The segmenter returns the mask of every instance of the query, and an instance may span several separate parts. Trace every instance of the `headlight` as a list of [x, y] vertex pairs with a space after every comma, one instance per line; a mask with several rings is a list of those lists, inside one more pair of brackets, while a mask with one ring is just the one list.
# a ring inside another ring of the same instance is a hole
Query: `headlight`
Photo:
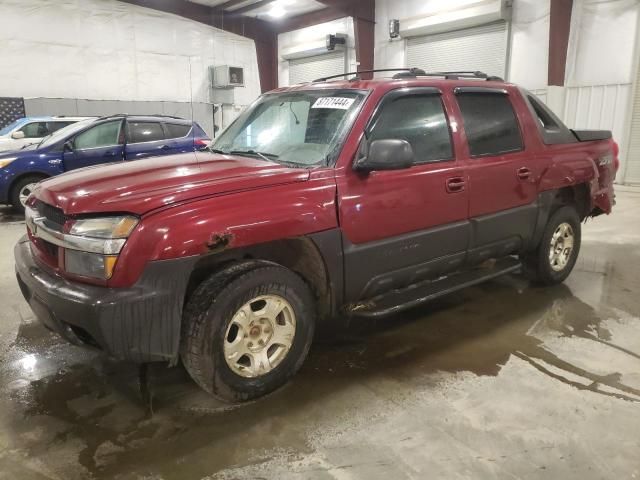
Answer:
[[18, 158], [19, 157], [12, 157], [8, 158], [0, 159], [0, 168], [4, 168], [5, 167]]
[[71, 227], [69, 234], [76, 235], [88, 237], [108, 239], [122, 239], [128, 237], [138, 223], [138, 219], [131, 216], [121, 216], [117, 217], [111, 217], [93, 218], [81, 220], [76, 220]]
[[106, 280], [111, 278], [118, 256], [128, 237], [139, 222], [138, 218], [130, 216], [118, 216], [116, 217], [105, 217], [76, 220], [71, 226], [68, 234], [68, 238], [76, 237], [80, 240], [76, 244], [76, 249], [65, 249], [65, 270], [70, 273], [83, 276], [97, 278]]

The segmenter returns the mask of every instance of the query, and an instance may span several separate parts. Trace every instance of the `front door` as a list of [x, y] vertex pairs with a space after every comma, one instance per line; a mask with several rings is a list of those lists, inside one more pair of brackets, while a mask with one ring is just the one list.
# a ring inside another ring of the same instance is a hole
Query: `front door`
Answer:
[[72, 170], [89, 166], [119, 161], [123, 161], [123, 143], [124, 137], [122, 133], [122, 120], [114, 120], [105, 122], [98, 124], [79, 134], [68, 144], [72, 148], [65, 148], [64, 159], [65, 170]]
[[339, 211], [344, 240], [346, 299], [352, 301], [369, 298], [389, 290], [406, 286], [428, 278], [433, 278], [456, 268], [462, 264], [468, 247], [469, 231], [467, 216], [467, 193], [464, 170], [455, 157], [448, 120], [439, 90], [431, 88], [414, 88], [393, 91], [385, 96], [377, 112], [367, 128], [365, 141], [393, 138], [406, 140], [412, 145], [416, 162], [409, 169], [390, 171], [376, 171], [365, 174], [349, 169], [344, 177], [338, 178]]
[[515, 113], [512, 95], [508, 90], [477, 87], [462, 87], [454, 90], [461, 115], [466, 142], [466, 151], [459, 152], [467, 167], [469, 186], [469, 216], [473, 233], [473, 243], [469, 256], [469, 263], [478, 263], [490, 258], [502, 256], [517, 252], [532, 233], [537, 213], [536, 197], [537, 193], [536, 179], [539, 174], [530, 145], [525, 148], [521, 125]]

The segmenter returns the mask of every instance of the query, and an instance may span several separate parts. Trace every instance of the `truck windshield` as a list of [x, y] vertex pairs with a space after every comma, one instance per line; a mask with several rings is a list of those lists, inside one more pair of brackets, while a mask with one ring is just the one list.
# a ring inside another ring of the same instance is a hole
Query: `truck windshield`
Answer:
[[214, 151], [227, 154], [244, 155], [293, 166], [308, 167], [330, 164], [339, 151], [340, 145], [353, 122], [365, 95], [361, 90], [310, 90], [272, 94], [268, 94], [262, 97], [241, 115], [210, 147]]

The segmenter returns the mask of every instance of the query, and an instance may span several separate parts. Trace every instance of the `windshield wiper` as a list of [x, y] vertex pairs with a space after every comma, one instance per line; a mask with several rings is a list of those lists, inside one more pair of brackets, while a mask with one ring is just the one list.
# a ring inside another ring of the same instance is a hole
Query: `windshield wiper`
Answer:
[[225, 154], [227, 153], [222, 150], [213, 148], [209, 146], [208, 145], [207, 150], [213, 153], [220, 154]]
[[261, 152], [251, 149], [247, 150], [234, 150], [228, 153], [234, 155], [246, 155], [257, 156], [261, 158], [266, 161], [271, 161], [274, 159], [278, 159], [279, 157], [278, 155], [264, 152]]

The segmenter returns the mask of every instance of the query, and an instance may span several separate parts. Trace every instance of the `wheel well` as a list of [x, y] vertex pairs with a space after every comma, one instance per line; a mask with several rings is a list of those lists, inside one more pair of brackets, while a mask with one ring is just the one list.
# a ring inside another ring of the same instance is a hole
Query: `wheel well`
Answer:
[[188, 284], [185, 303], [199, 284], [212, 274], [230, 264], [236, 262], [250, 260], [258, 260], [276, 263], [293, 271], [302, 277], [311, 289], [317, 301], [318, 313], [321, 319], [330, 314], [331, 310], [332, 295], [326, 266], [323, 257], [314, 242], [310, 239], [302, 237], [282, 240], [261, 244], [246, 248], [232, 249], [226, 251], [205, 256], [196, 263]]
[[50, 175], [38, 172], [27, 172], [20, 175], [13, 179], [8, 190], [8, 200], [10, 201], [13, 195], [14, 189], [17, 183], [21, 180], [25, 178], [30, 177], [39, 178], [40, 180], [45, 179], [50, 177]]
[[565, 187], [558, 190], [554, 199], [552, 211], [556, 210], [562, 206], [569, 205], [575, 206], [581, 220], [582, 221], [591, 213], [592, 209], [590, 191], [589, 185], [585, 183], [577, 185]]

